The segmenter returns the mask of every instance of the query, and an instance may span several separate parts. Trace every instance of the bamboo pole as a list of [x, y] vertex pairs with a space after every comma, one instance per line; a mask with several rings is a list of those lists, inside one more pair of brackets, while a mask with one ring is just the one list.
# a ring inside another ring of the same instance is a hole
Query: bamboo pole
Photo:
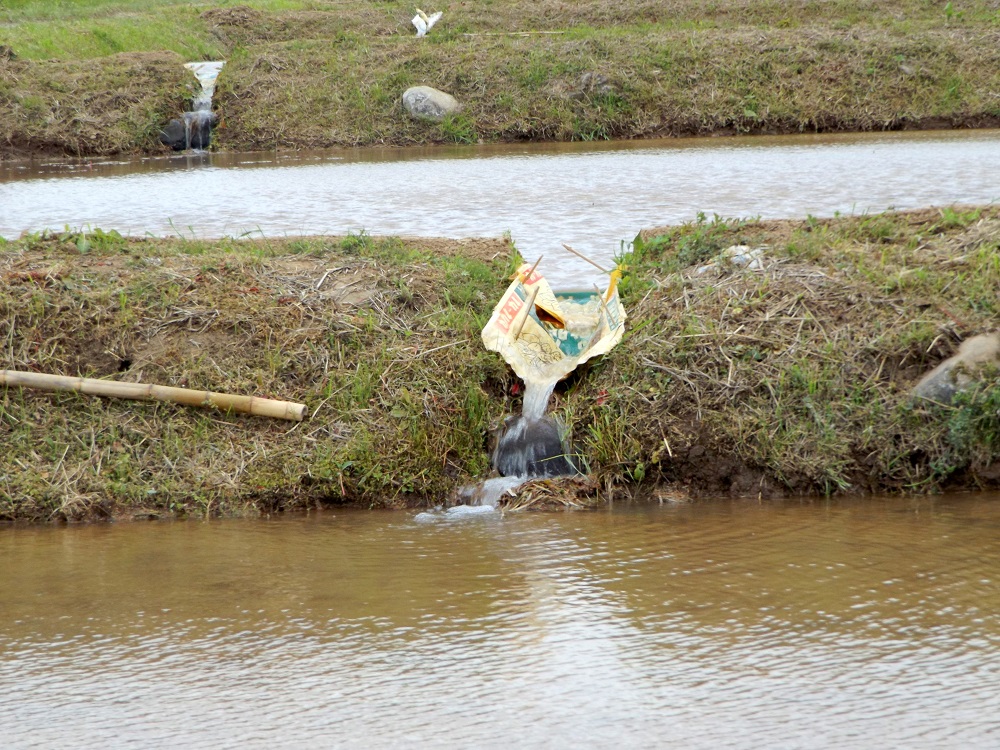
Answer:
[[214, 407], [221, 410], [295, 421], [304, 420], [305, 404], [240, 395], [225, 394], [175, 387], [150, 384], [113, 381], [79, 377], [5, 370], [0, 370], [0, 384], [8, 387], [15, 386], [53, 392], [62, 391], [71, 391], [90, 395], [138, 400], [152, 400], [192, 406]]

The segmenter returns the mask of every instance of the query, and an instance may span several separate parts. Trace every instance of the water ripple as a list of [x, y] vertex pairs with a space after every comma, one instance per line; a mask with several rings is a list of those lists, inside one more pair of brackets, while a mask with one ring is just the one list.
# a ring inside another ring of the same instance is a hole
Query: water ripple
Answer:
[[792, 218], [995, 201], [1000, 199], [996, 177], [1000, 162], [996, 131], [937, 132], [718, 139], [679, 139], [601, 144], [555, 144], [451, 149], [368, 151], [309, 154], [208, 155], [126, 163], [88, 160], [83, 169], [54, 171], [45, 165], [0, 164], [0, 236], [14, 237], [27, 230], [95, 226], [127, 233], [197, 237], [341, 234], [356, 231], [412, 237], [498, 237], [509, 231], [525, 258], [545, 255], [544, 273], [558, 286], [589, 288], [601, 279], [588, 264], [560, 250], [564, 242], [605, 264], [642, 229], [693, 220], [697, 214]]
[[644, 747], [741, 748], [996, 747], [1000, 739], [1000, 588], [995, 581], [1000, 497], [756, 505], [723, 502], [676, 508], [622, 508], [614, 512], [470, 519], [459, 523], [414, 523], [412, 515], [342, 512], [274, 521], [5, 530], [0, 533], [0, 563], [14, 584], [0, 589], [0, 719], [7, 747], [455, 747]]

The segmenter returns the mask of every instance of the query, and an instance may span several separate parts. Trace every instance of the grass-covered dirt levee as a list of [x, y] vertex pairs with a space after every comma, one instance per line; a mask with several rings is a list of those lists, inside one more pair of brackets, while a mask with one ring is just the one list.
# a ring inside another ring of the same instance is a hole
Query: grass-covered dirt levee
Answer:
[[[505, 415], [520, 410], [515, 379], [499, 356], [485, 350], [478, 337], [518, 258], [504, 240], [408, 240], [366, 237], [198, 241], [123, 238], [100, 230], [88, 234], [36, 235], [0, 244], [0, 331], [4, 368], [139, 381], [305, 402], [307, 419], [294, 423], [160, 404], [6, 388], [0, 394], [0, 516], [7, 519], [98, 518], [107, 516], [259, 512], [325, 502], [393, 506], [441, 503], [460, 485], [487, 475], [490, 432]], [[604, 496], [667, 484], [690, 491], [752, 495], [873, 491], [924, 491], [1000, 486], [1000, 387], [995, 370], [985, 374], [986, 386], [945, 407], [910, 399], [910, 387], [968, 336], [1000, 328], [1000, 211], [992, 208], [884, 214], [826, 220], [763, 222], [700, 218], [683, 226], [644, 231], [630, 258], [622, 293], [629, 317], [625, 339], [613, 352], [574, 374], [558, 387], [552, 409], [571, 429], [576, 451]], [[701, 275], [695, 270], [734, 242], [766, 246], [763, 270], [722, 265]]]
[[[36, 0], [12, 0], [0, 8], [0, 159], [35, 153], [86, 155], [158, 151], [158, 130], [184, 110], [197, 84], [181, 63], [209, 59], [226, 59], [216, 90], [217, 148], [245, 150], [537, 140], [587, 140], [718, 133], [881, 130], [911, 127], [972, 127], [1000, 125], [1000, 8], [991, 0], [947, 4], [922, 0], [800, 2], [667, 0], [620, 3], [605, 0], [449, 3], [431, 34], [418, 40], [410, 23], [415, 6], [402, 0], [325, 2], [321, 0], [249, 0], [242, 4], [89, 0], [56, 4]], [[399, 101], [405, 88], [426, 84], [449, 92], [465, 106], [462, 112], [439, 123], [416, 122], [405, 114]]]

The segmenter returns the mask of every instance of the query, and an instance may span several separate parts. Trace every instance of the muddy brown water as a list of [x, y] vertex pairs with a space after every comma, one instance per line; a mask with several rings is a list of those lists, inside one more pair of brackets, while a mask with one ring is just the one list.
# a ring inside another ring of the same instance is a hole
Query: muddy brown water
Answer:
[[497, 513], [332, 511], [273, 520], [185, 522], [64, 527], [0, 528], [0, 719], [6, 748], [194, 747], [382, 747], [997, 748], [1000, 737], [1000, 494], [947, 497], [770, 503], [714, 501], [678, 506], [645, 505], [582, 513], [502, 515]]
[[557, 288], [587, 288], [603, 281], [599, 272], [560, 249], [565, 242], [605, 264], [643, 228], [693, 220], [699, 212], [730, 217], [798, 218], [967, 203], [981, 204], [1000, 201], [1000, 130], [853, 135], [687, 139], [596, 144], [555, 144], [263, 154], [199, 154], [166, 158], [109, 161], [0, 163], [0, 236], [15, 237], [28, 230], [98, 227], [135, 235], [178, 235], [197, 238], [357, 233], [419, 237], [497, 237], [508, 231], [526, 258], [546, 257], [542, 268]]
[[[1000, 494], [934, 498], [762, 504], [722, 501], [686, 506], [621, 507], [593, 513], [506, 516], [485, 510], [414, 513], [329, 512], [267, 521], [182, 522], [54, 528], [0, 528], [0, 725], [3, 747], [635, 747], [996, 748], [1000, 741]], [[587, 286], [595, 280], [589, 268], [557, 253], [562, 241], [605, 261], [642, 227], [691, 220], [697, 212], [776, 218], [1000, 200], [1000, 132], [869, 135], [312, 154], [202, 155], [118, 162], [0, 164], [0, 235], [63, 225], [201, 237], [368, 232], [412, 236], [496, 236], [508, 230], [527, 257], [546, 254], [548, 275], [560, 286]]]

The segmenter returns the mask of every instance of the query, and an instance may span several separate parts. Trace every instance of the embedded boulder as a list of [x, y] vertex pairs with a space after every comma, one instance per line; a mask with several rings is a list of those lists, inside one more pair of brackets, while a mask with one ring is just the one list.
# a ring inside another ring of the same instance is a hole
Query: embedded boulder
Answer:
[[182, 150], [186, 148], [187, 134], [185, 124], [182, 120], [174, 118], [170, 120], [166, 126], [160, 131], [159, 138], [161, 143], [175, 150]]
[[958, 353], [943, 362], [924, 376], [911, 391], [913, 396], [945, 404], [949, 404], [957, 393], [967, 389], [979, 383], [981, 370], [990, 365], [1000, 367], [1000, 332], [976, 336], [961, 343]]
[[440, 121], [449, 115], [456, 114], [461, 111], [462, 105], [451, 95], [428, 86], [416, 86], [406, 90], [402, 96], [402, 103], [405, 110], [413, 117], [420, 120]]

